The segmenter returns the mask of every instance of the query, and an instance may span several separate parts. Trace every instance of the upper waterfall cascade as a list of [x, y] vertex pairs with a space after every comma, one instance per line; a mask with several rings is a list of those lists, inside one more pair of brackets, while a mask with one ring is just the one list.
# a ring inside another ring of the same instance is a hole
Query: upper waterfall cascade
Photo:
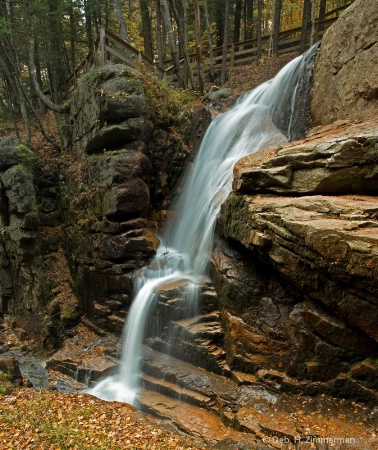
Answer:
[[117, 373], [99, 382], [89, 393], [105, 400], [114, 400], [136, 403], [140, 386], [140, 368], [145, 327], [152, 310], [157, 291], [172, 282], [180, 282], [185, 284], [185, 295], [194, 308], [198, 302], [199, 286], [206, 274], [209, 258], [212, 250], [214, 227], [221, 206], [231, 190], [233, 167], [240, 158], [266, 147], [278, 145], [294, 138], [302, 137], [304, 132], [304, 121], [297, 118], [306, 111], [303, 95], [311, 75], [312, 63], [316, 48], [314, 47], [305, 54], [293, 60], [282, 69], [275, 78], [262, 84], [249, 93], [244, 95], [231, 110], [214, 118], [206, 133], [193, 165], [185, 178], [181, 196], [176, 206], [177, 212], [172, 221], [168, 223], [161, 238], [161, 243], [156, 255], [149, 265], [139, 271], [135, 283], [135, 296], [130, 309], [124, 329], [122, 358]]

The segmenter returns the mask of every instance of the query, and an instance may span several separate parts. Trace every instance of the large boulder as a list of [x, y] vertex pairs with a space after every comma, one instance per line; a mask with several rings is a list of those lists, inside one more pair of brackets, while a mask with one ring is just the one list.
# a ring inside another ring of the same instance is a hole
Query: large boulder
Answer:
[[378, 79], [377, 75], [378, 47], [378, 30], [377, 26], [378, 16], [378, 9], [375, 1], [365, 0], [355, 0], [352, 4], [327, 31], [322, 39], [321, 48], [317, 57], [314, 75], [314, 84], [312, 92], [311, 111], [314, 124], [327, 124], [339, 119], [364, 120], [378, 114]]

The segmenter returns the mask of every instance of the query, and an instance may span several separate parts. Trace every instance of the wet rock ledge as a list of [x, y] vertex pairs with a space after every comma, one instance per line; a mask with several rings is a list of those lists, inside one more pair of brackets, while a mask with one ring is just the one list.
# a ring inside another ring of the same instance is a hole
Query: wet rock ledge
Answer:
[[[228, 358], [231, 369], [241, 368], [273, 383], [286, 384], [286, 389], [312, 393], [319, 392], [377, 402], [378, 348], [377, 318], [378, 314], [378, 202], [377, 193], [378, 127], [376, 118], [363, 123], [339, 122], [333, 125], [313, 130], [306, 140], [289, 144], [279, 148], [265, 149], [240, 160], [234, 168], [234, 191], [223, 206], [218, 223], [218, 234], [228, 240], [240, 254], [237, 277], [230, 255], [218, 248], [214, 254], [215, 287], [223, 302], [223, 321], [228, 349]], [[265, 288], [265, 297], [256, 297], [254, 291], [261, 289], [261, 282], [247, 286], [245, 280], [254, 280], [256, 271], [274, 274], [273, 279], [267, 283], [270, 287], [279, 280], [275, 290]], [[300, 382], [288, 381], [291, 376]], [[232, 287], [233, 296], [227, 294]]]

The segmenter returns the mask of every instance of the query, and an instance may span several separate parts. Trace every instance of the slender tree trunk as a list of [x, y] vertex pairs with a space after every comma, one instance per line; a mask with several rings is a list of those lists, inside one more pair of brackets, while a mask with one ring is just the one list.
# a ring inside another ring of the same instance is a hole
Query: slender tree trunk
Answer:
[[178, 52], [175, 40], [174, 38], [172, 24], [168, 5], [167, 0], [160, 0], [161, 10], [163, 19], [166, 27], [171, 53], [172, 60], [177, 79], [179, 87], [184, 87], [184, 83], [181, 71]]
[[165, 54], [166, 56], [165, 45], [165, 39], [162, 37], [166, 35], [163, 31], [163, 26], [161, 13], [160, 0], [156, 0], [156, 37], [158, 53], [158, 61], [159, 67], [163, 68], [164, 64]]
[[227, 61], [228, 39], [229, 17], [229, 7], [230, 3], [229, 0], [225, 0], [225, 12], [224, 33], [223, 44], [222, 63], [221, 80], [221, 84], [224, 84], [226, 80], [227, 65]]
[[310, 47], [312, 47], [314, 43], [315, 39], [316, 30], [316, 26], [315, 9], [316, 9], [315, 0], [311, 0], [311, 28], [310, 43]]
[[75, 56], [75, 43], [76, 29], [75, 25], [74, 12], [73, 5], [74, 4], [70, 3], [69, 8], [69, 12], [70, 34], [70, 47], [69, 68], [69, 72], [70, 72], [74, 69], [76, 65]]
[[257, 41], [257, 48], [256, 61], [256, 65], [259, 65], [262, 54], [262, 18], [263, 0], [257, 0], [257, 6], [258, 10], [257, 23], [256, 29], [257, 37], [256, 35]]
[[[174, 17], [176, 21], [179, 40], [179, 44], [181, 49], [182, 54], [184, 57], [186, 73], [189, 78], [192, 88], [195, 89], [196, 84], [193, 75], [193, 71], [192, 73], [190, 58], [187, 49], [187, 43], [185, 29], [185, 21], [181, 17], [185, 17], [184, 9], [182, 3], [179, 3], [179, 7], [181, 14], [177, 8], [176, 0], [171, 0], [172, 8]], [[187, 78], [185, 78], [184, 83], [184, 87], [187, 87]]]
[[34, 61], [35, 47], [34, 37], [31, 37], [29, 45], [29, 71], [32, 81], [34, 89], [37, 95], [42, 102], [50, 109], [56, 112], [60, 113], [64, 111], [62, 107], [52, 102], [45, 96], [40, 87], [37, 80], [36, 69]]
[[273, 31], [273, 55], [278, 55], [279, 43], [279, 38], [280, 26], [281, 16], [282, 0], [275, 0], [274, 3], [274, 10]]
[[208, 0], [204, 0], [204, 7], [206, 26], [206, 30], [208, 42], [209, 51], [210, 67], [210, 77], [212, 81], [214, 78], [214, 56], [212, 39], [210, 26], [207, 1]]
[[93, 47], [94, 43], [92, 28], [92, 17], [91, 10], [89, 2], [89, 0], [84, 0], [84, 7], [85, 27], [87, 35], [88, 47], [90, 51]]
[[50, 88], [52, 101], [58, 103], [60, 102], [60, 85], [65, 82], [68, 74], [67, 63], [65, 51], [65, 47], [61, 23], [58, 19], [56, 12], [59, 8], [59, 4], [58, 0], [48, 0], [49, 13], [48, 18], [48, 23], [50, 38], [46, 43], [49, 62], [48, 68], [49, 72]]
[[121, 38], [126, 42], [128, 42], [128, 34], [126, 22], [123, 13], [122, 9], [122, 5], [119, 0], [113, 0], [113, 4], [115, 16], [119, 27], [119, 33]]
[[13, 95], [17, 95], [18, 102], [20, 109], [21, 115], [25, 128], [27, 135], [27, 144], [30, 145], [31, 139], [31, 133], [30, 122], [27, 110], [26, 102], [26, 98], [23, 92], [21, 80], [19, 78], [18, 73], [17, 66], [10, 58], [9, 54], [5, 48], [5, 47], [0, 44], [1, 51], [0, 58], [0, 63], [3, 69], [6, 74], [8, 80], [14, 81], [14, 91]]
[[223, 45], [224, 39], [224, 26], [225, 22], [224, 13], [225, 10], [223, 1], [218, 1], [216, 2], [215, 3], [215, 10], [216, 32], [216, 46], [219, 47]]
[[242, 0], [235, 0], [234, 21], [233, 42], [235, 43], [240, 41], [241, 20], [242, 6]]
[[[41, 73], [40, 55], [39, 54], [38, 44], [36, 41], [35, 48], [35, 58], [36, 76], [39, 87], [40, 85], [43, 92], [43, 85]], [[40, 107], [42, 111], [43, 114], [45, 114], [47, 110], [47, 108], [45, 104], [41, 101], [40, 102]], [[35, 95], [39, 98], [37, 94]]]
[[196, 41], [197, 57], [198, 70], [199, 84], [199, 89], [202, 94], [204, 91], [204, 73], [202, 55], [201, 34], [200, 11], [199, 0], [194, 0], [195, 18]]
[[142, 23], [142, 34], [144, 41], [144, 55], [152, 61], [154, 60], [153, 49], [152, 27], [151, 22], [150, 14], [148, 6], [148, 0], [140, 0], [140, 4]]
[[318, 29], [319, 31], [323, 31], [324, 29], [324, 23], [320, 23], [325, 20], [327, 3], [327, 0], [320, 0], [319, 9], [319, 15], [318, 19], [319, 19]]
[[304, 0], [303, 8], [302, 23], [301, 33], [300, 48], [300, 52], [302, 53], [306, 50], [307, 42], [307, 35], [308, 25], [310, 21], [311, 15], [311, 0]]
[[319, 21], [321, 21], [325, 20], [326, 10], [327, 0], [320, 0], [319, 11]]
[[252, 39], [253, 39], [253, 19], [254, 1], [252, 0], [245, 0], [245, 9], [244, 7], [245, 15], [245, 40]]

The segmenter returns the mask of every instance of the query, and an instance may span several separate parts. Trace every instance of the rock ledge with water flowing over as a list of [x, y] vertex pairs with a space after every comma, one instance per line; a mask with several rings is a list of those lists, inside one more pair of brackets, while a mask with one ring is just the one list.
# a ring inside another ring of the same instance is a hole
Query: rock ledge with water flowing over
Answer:
[[[373, 119], [363, 123], [344, 122], [313, 130], [305, 140], [258, 152], [240, 160], [235, 167], [234, 191], [223, 206], [218, 228], [219, 234], [241, 244], [240, 250], [244, 263], [238, 266], [237, 278], [230, 270], [234, 263], [219, 249], [214, 254], [215, 286], [225, 304], [224, 321], [229, 350], [227, 355], [231, 368], [246, 367], [264, 381], [285, 385], [288, 390], [345, 396], [378, 403], [377, 367], [378, 339], [376, 324], [378, 313], [378, 207], [377, 190], [378, 130], [377, 121]], [[261, 276], [255, 275], [260, 271], [272, 274], [261, 294]], [[248, 288], [240, 283], [244, 278], [249, 280], [258, 279]], [[228, 290], [232, 285], [235, 295], [230, 305]], [[276, 290], [267, 288], [276, 282]]]

